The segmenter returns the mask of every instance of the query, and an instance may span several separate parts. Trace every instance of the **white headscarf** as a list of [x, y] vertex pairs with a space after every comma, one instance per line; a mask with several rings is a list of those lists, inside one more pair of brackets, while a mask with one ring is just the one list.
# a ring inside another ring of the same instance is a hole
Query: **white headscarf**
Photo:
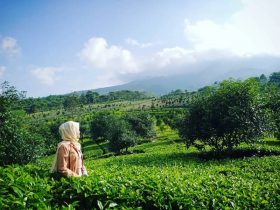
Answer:
[[70, 143], [70, 141], [75, 141], [73, 142], [78, 149], [80, 149], [80, 144], [78, 143], [79, 137], [80, 139], [79, 123], [71, 121], [69, 121], [60, 125], [59, 130], [59, 132], [63, 140], [63, 141], [58, 144], [56, 154], [51, 168], [50, 171], [52, 173], [57, 171], [57, 159], [58, 151], [59, 147], [63, 144], [69, 145]]
[[64, 141], [78, 141], [80, 137], [79, 124], [79, 123], [71, 121], [70, 121], [63, 123], [59, 128], [59, 132], [61, 136]]

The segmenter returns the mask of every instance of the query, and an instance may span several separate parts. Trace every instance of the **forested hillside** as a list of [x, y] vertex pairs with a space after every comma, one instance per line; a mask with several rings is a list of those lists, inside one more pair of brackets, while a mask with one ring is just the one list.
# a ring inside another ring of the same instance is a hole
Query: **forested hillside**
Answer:
[[[46, 111], [58, 109], [63, 108], [67, 109], [68, 107], [72, 107], [84, 105], [99, 103], [111, 102], [116, 101], [133, 101], [137, 100], [148, 99], [154, 97], [153, 95], [148, 93], [136, 91], [125, 91], [111, 92], [107, 94], [101, 95], [99, 93], [91, 91], [87, 91], [83, 93], [76, 92], [64, 95], [51, 95], [46, 97], [38, 98], [26, 98], [21, 101], [20, 106], [22, 106], [27, 113], [34, 113], [40, 111]], [[19, 107], [17, 106], [14, 108], [16, 109]]]

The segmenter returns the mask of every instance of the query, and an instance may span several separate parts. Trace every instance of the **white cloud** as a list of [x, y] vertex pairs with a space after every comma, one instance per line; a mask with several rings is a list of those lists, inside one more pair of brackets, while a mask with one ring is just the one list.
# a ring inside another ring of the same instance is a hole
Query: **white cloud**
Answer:
[[57, 81], [59, 80], [57, 76], [57, 73], [62, 71], [62, 68], [60, 67], [39, 67], [31, 70], [32, 75], [36, 77], [40, 81], [44, 84], [47, 85], [52, 85]]
[[134, 72], [138, 72], [138, 65], [134, 57], [131, 52], [119, 46], [114, 46], [116, 45], [108, 46], [106, 39], [102, 38], [93, 37], [86, 42], [83, 48], [79, 54], [80, 58], [85, 61], [93, 67], [100, 70], [104, 70], [112, 73], [113, 72], [122, 74]]
[[17, 40], [15, 38], [11, 37], [5, 37], [0, 39], [0, 49], [1, 49], [0, 51], [4, 54], [8, 56], [14, 56], [20, 54], [20, 48], [18, 44], [17, 45]]
[[193, 56], [192, 55], [192, 51], [187, 51], [189, 50], [179, 47], [175, 47], [171, 48], [165, 48], [155, 54], [155, 55], [152, 59], [152, 61], [154, 65], [160, 67], [158, 68], [169, 66], [179, 65], [195, 61]]
[[4, 66], [0, 66], [0, 77], [2, 77], [6, 70], [6, 67]]
[[280, 34], [280, 29], [279, 25], [280, 21], [280, 15], [279, 11], [280, 5], [280, 0], [242, 0], [243, 8], [232, 16], [229, 20], [222, 24], [207, 19], [194, 22], [192, 22], [187, 19], [185, 21], [185, 33], [187, 37], [193, 44], [196, 51], [213, 49], [222, 50], [228, 50], [240, 55], [271, 54], [280, 55], [280, 44], [279, 40]]
[[113, 45], [109, 46], [105, 38], [99, 37], [93, 37], [87, 41], [82, 49], [78, 54], [82, 61], [86, 63], [88, 68], [92, 69], [92, 71], [95, 71], [95, 78], [93, 86], [96, 88], [115, 85], [122, 84], [124, 79], [125, 75], [138, 73], [140, 69], [140, 62], [133, 55], [130, 51], [120, 46]]
[[178, 47], [179, 46], [171, 48], [165, 48], [155, 53], [150, 59], [146, 58], [142, 63], [141, 67], [142, 67], [141, 75], [156, 76], [165, 76], [184, 73], [192, 73], [198, 69], [194, 66], [214, 62], [218, 60], [223, 61], [233, 59], [238, 59], [241, 57], [225, 50], [203, 50], [199, 51], [195, 50], [190, 50], [186, 48]]
[[108, 87], [110, 86], [119, 85], [125, 83], [114, 74], [112, 74], [108, 72], [108, 73], [103, 74], [96, 77], [93, 85], [92, 88]]
[[[280, 7], [280, 0], [241, 0], [243, 5], [241, 9], [233, 14], [229, 19], [222, 23], [208, 19], [196, 21], [185, 20], [185, 35], [193, 46], [188, 48], [179, 46], [164, 48], [145, 57], [137, 57], [130, 51], [120, 46], [108, 45], [107, 41], [103, 38], [93, 38], [87, 41], [79, 56], [96, 70], [104, 70], [99, 72], [97, 84], [101, 87], [137, 79], [148, 76], [166, 76], [181, 73], [188, 73], [200, 71], [216, 71], [213, 66], [221, 65], [224, 69], [216, 67], [220, 73], [238, 70], [243, 68], [244, 66], [249, 69], [256, 69], [252, 62], [246, 62], [246, 59], [253, 60], [259, 56], [270, 56], [276, 59], [280, 56], [280, 42], [278, 41], [280, 36], [280, 27], [277, 26], [280, 22], [280, 14], [278, 10]], [[141, 43], [138, 41], [130, 38], [125, 40], [127, 45], [143, 48], [152, 45], [152, 43]], [[237, 64], [233, 67], [230, 65], [233, 63]], [[270, 59], [263, 59], [268, 62]]]
[[148, 76], [150, 77], [176, 74], [184, 72], [193, 72], [195, 68], [188, 68], [188, 66], [204, 61], [214, 60], [218, 58], [223, 58], [229, 55], [228, 52], [211, 50], [203, 51], [190, 50], [177, 46], [176, 47], [164, 48], [156, 52], [149, 56], [140, 58], [135, 56], [130, 52], [119, 46], [108, 46], [107, 41], [103, 38], [92, 38], [86, 43], [84, 48], [79, 54], [83, 61], [91, 65], [89, 67], [94, 67], [93, 71], [97, 74], [93, 84], [94, 88], [116, 85], [121, 84], [128, 81], [137, 79]]
[[128, 38], [124, 41], [127, 43], [127, 44], [135, 47], [143, 48], [147, 48], [153, 46], [153, 43], [150, 42], [146, 43], [141, 43], [138, 41], [134, 39]]

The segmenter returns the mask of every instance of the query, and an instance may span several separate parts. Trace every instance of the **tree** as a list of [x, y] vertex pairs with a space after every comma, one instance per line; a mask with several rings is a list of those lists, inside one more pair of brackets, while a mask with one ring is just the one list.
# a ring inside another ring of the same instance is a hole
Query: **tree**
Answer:
[[26, 118], [25, 114], [23, 110], [14, 111], [12, 110], [13, 104], [16, 104], [21, 97], [20, 93], [12, 86], [11, 86], [6, 82], [4, 82], [1, 87], [0, 100], [0, 166], [16, 163], [21, 164], [27, 163], [37, 157], [43, 153], [42, 138], [35, 133], [31, 133], [27, 128], [26, 123]]
[[258, 82], [255, 80], [247, 80], [243, 82], [242, 81], [223, 81], [218, 88], [209, 94], [199, 98], [192, 104], [186, 117], [182, 123], [180, 129], [180, 134], [185, 140], [187, 147], [193, 145], [199, 148], [203, 148], [208, 145], [217, 151], [227, 150], [231, 150], [236, 146], [243, 142], [250, 143], [257, 141], [260, 136], [264, 133], [267, 128], [266, 112], [261, 107], [260, 93], [259, 91], [260, 87]]
[[111, 139], [111, 135], [112, 125], [116, 123], [115, 122], [113, 122], [117, 120], [115, 116], [108, 112], [101, 112], [94, 116], [94, 117], [91, 123], [91, 128], [90, 130], [92, 139], [93, 139], [98, 146], [99, 146], [103, 153], [104, 155], [106, 152], [106, 150], [104, 146], [102, 146], [102, 143], [110, 140]]
[[173, 129], [177, 129], [185, 115], [185, 111], [184, 110], [176, 109], [178, 110], [174, 110], [166, 112], [163, 116], [162, 119], [165, 124], [169, 126]]
[[263, 74], [259, 77], [259, 79], [262, 84], [266, 84], [268, 81], [267, 77]]
[[80, 139], [83, 144], [83, 141], [85, 137], [85, 136], [89, 134], [89, 124], [87, 123], [80, 123]]
[[99, 93], [91, 91], [87, 91], [85, 97], [86, 97], [86, 101], [88, 104], [92, 103], [99, 97]]
[[123, 119], [119, 119], [117, 123], [112, 124], [111, 137], [110, 135], [109, 144], [109, 150], [116, 153], [120, 153], [121, 150], [124, 149], [127, 151], [129, 147], [134, 146], [137, 144], [138, 140], [138, 138], [135, 133], [128, 128], [128, 124]]
[[25, 111], [29, 114], [30, 114], [34, 113], [38, 111], [38, 108], [36, 104], [32, 104], [30, 105], [26, 107], [25, 106]]
[[73, 117], [73, 114], [75, 110], [80, 103], [80, 100], [78, 96], [76, 95], [71, 95], [67, 96], [64, 100], [63, 105], [64, 109], [69, 110], [71, 113]]
[[128, 123], [133, 131], [139, 136], [142, 138], [147, 139], [152, 137], [155, 136], [155, 129], [154, 131], [155, 120], [152, 116], [147, 113], [143, 112], [138, 112], [140, 113], [132, 113], [126, 114], [124, 118]]
[[268, 83], [271, 84], [275, 84], [279, 89], [280, 87], [280, 72], [275, 72], [270, 75]]
[[138, 139], [138, 138], [135, 133], [131, 129], [126, 121], [122, 118], [112, 114], [108, 112], [101, 112], [95, 116], [91, 123], [91, 134], [92, 138], [96, 143], [102, 149], [103, 153], [106, 153], [106, 150], [104, 146], [102, 146], [102, 143], [108, 141], [108, 149], [113, 152], [119, 153], [123, 149], [128, 149], [128, 147], [133, 146], [137, 143]]
[[54, 153], [55, 153], [58, 142], [62, 139], [61, 138], [58, 131], [58, 127], [61, 125], [57, 122], [43, 123], [40, 121], [33, 121], [29, 123], [29, 130], [32, 130], [33, 134], [34, 133], [40, 134], [42, 143], [42, 148], [41, 148], [44, 155], [50, 155]]

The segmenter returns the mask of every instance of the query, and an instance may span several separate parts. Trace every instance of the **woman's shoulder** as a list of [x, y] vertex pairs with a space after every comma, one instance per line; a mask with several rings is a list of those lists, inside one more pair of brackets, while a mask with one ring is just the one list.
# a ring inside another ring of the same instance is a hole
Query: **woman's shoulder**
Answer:
[[58, 144], [58, 148], [61, 148], [59, 147], [70, 149], [72, 147], [76, 149], [80, 150], [81, 146], [80, 143], [71, 141], [62, 141]]
[[57, 147], [60, 148], [69, 148], [70, 146], [70, 142], [68, 141], [61, 141], [60, 144], [59, 142]]
[[70, 145], [74, 148], [80, 150], [81, 148], [81, 147], [80, 143], [76, 142], [70, 142]]

